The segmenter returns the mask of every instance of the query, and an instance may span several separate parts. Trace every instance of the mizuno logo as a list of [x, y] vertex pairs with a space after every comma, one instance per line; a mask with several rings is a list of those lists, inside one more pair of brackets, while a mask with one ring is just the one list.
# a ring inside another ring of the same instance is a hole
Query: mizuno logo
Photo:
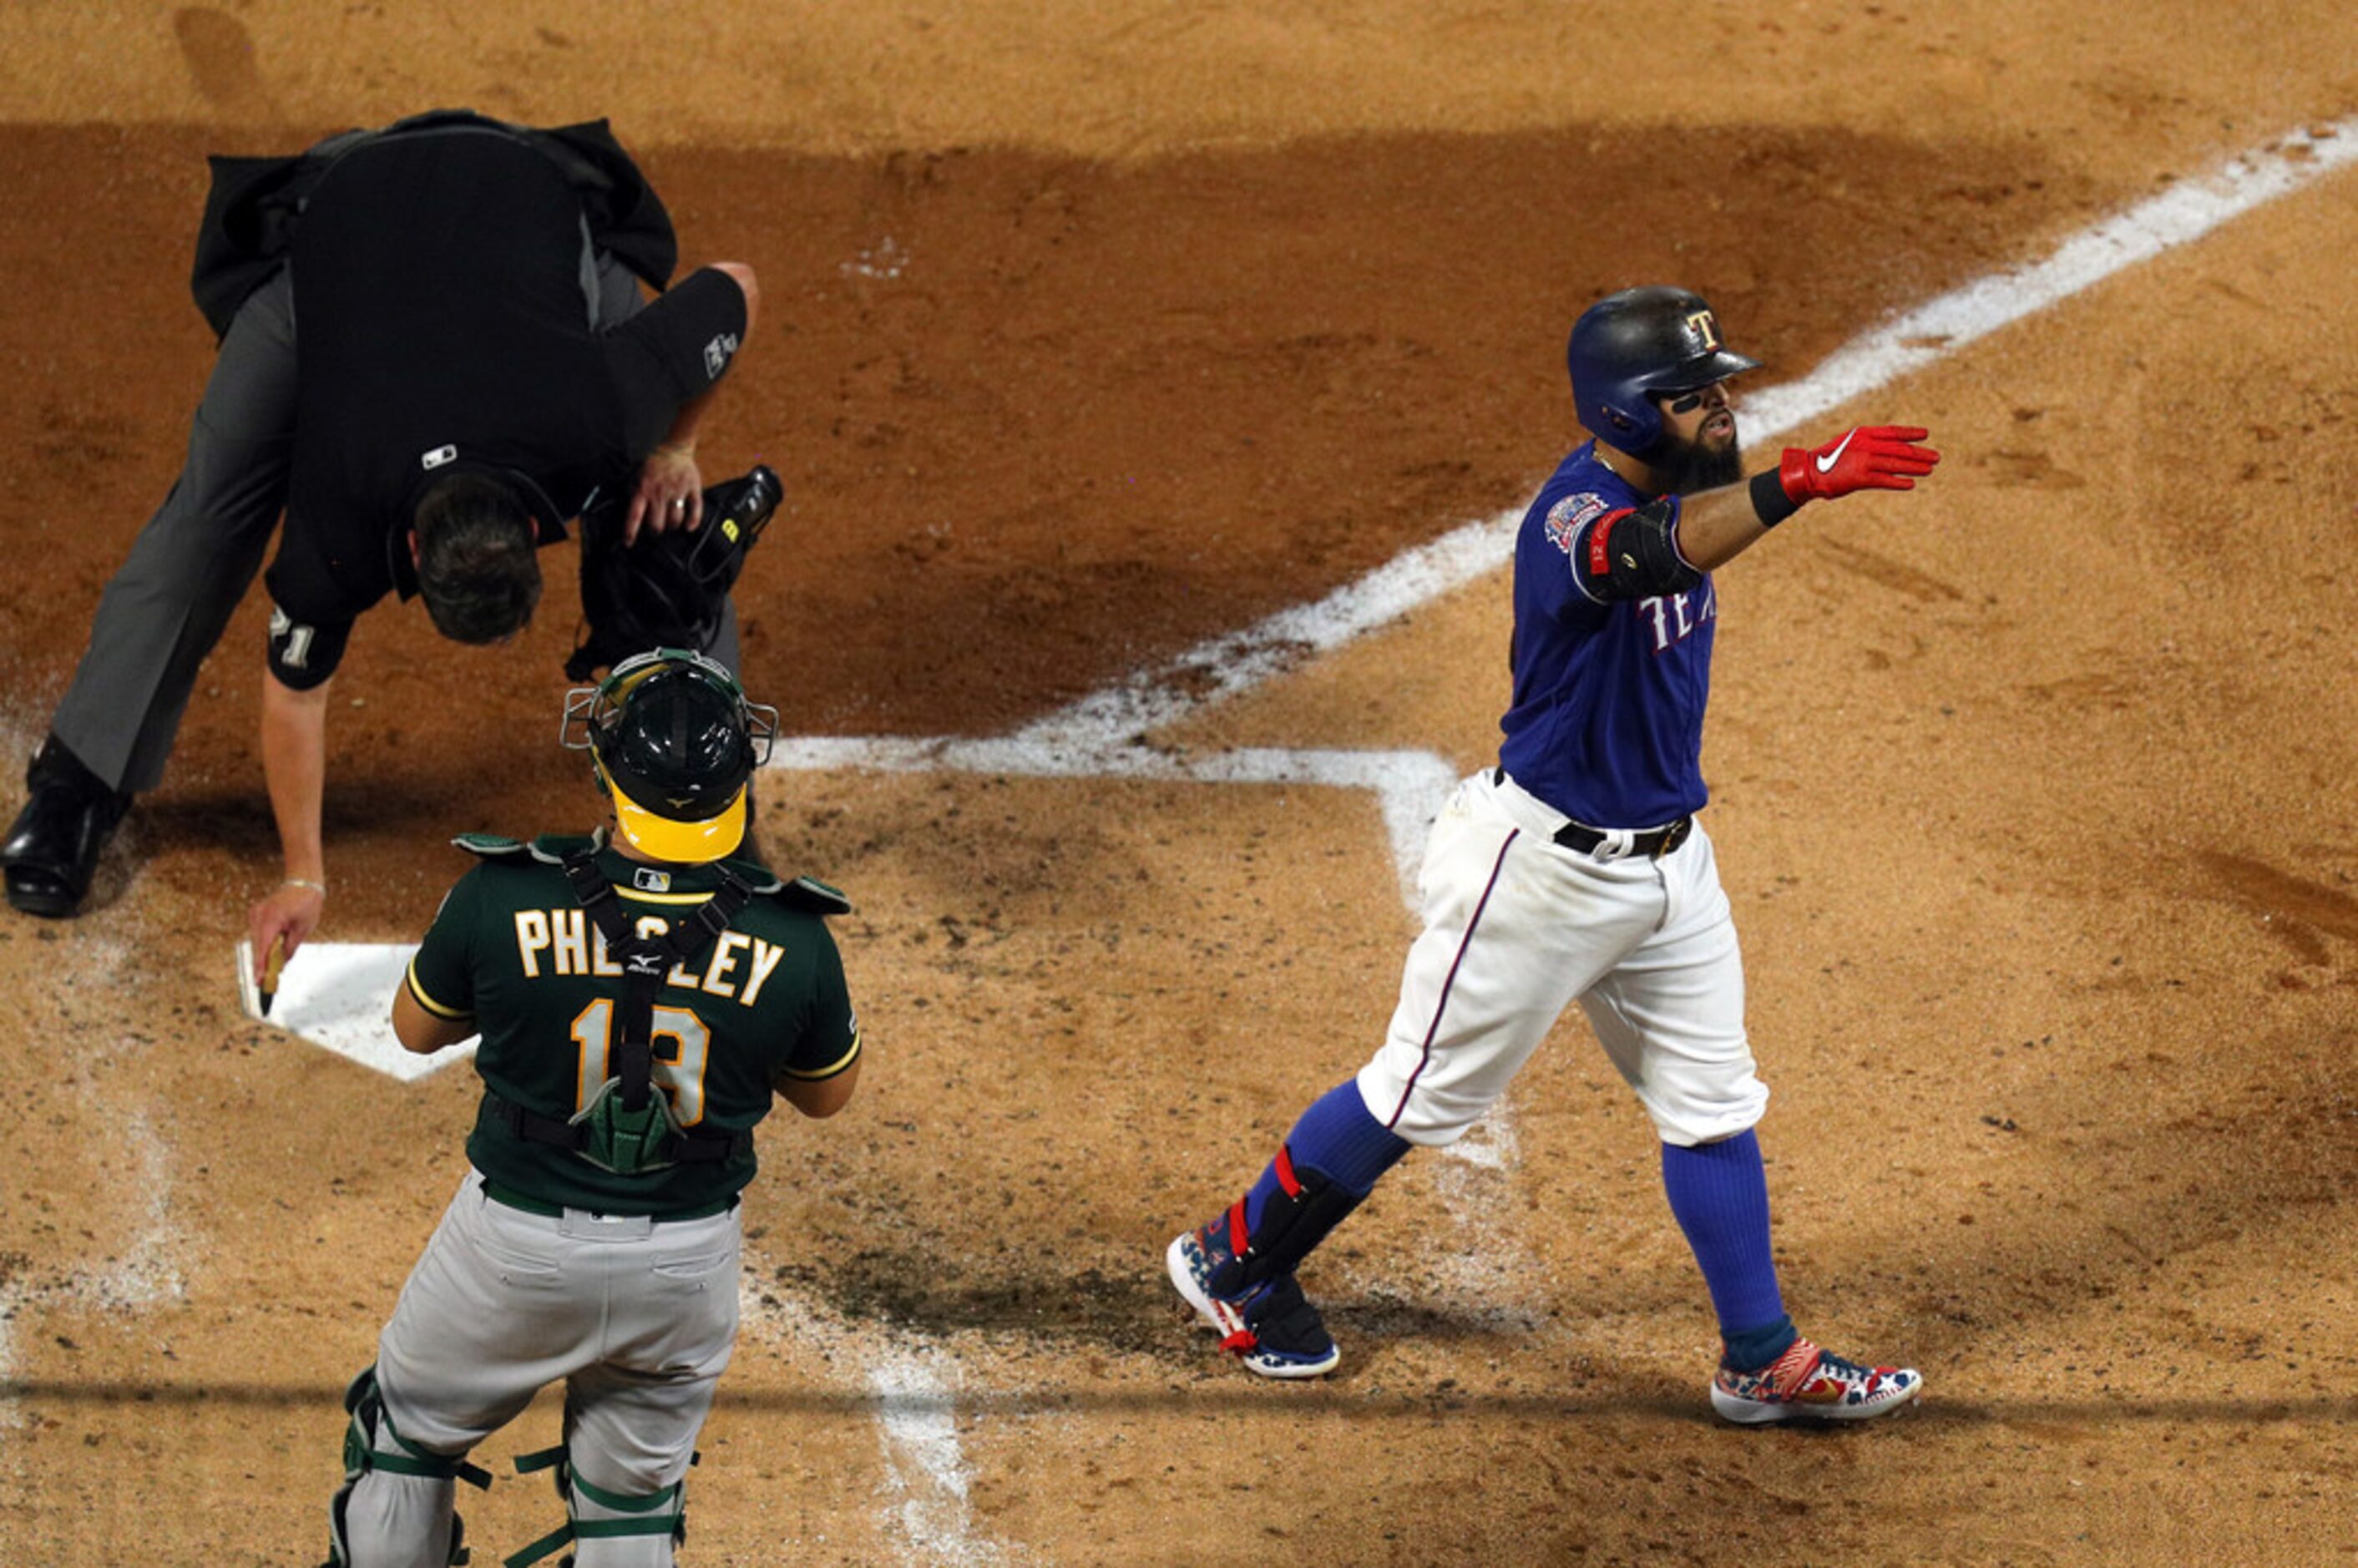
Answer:
[[1818, 455], [1814, 460], [1816, 470], [1821, 474], [1829, 474], [1839, 461], [1849, 444], [1858, 432], [1854, 427], [1830, 452]]

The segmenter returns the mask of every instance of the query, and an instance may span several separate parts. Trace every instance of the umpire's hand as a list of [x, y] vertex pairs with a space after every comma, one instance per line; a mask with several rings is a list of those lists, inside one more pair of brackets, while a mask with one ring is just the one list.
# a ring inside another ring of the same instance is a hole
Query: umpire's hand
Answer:
[[693, 530], [700, 525], [703, 506], [701, 479], [693, 447], [666, 444], [656, 447], [644, 461], [625, 520], [624, 547], [635, 541], [643, 524], [659, 532], [679, 526]]
[[290, 957], [316, 930], [324, 913], [325, 889], [315, 882], [291, 881], [284, 882], [250, 908], [249, 933], [257, 984], [262, 981], [274, 944], [284, 941], [284, 957]]

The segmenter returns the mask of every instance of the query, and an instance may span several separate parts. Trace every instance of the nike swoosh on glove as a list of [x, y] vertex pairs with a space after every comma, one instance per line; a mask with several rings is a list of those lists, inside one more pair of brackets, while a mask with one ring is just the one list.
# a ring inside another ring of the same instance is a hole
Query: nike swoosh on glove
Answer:
[[1920, 444], [1930, 433], [1923, 427], [1879, 426], [1853, 427], [1835, 441], [1817, 449], [1788, 448], [1782, 451], [1778, 479], [1790, 500], [1798, 504], [1812, 500], [1837, 498], [1863, 489], [1913, 490], [1917, 479], [1929, 474], [1940, 460], [1941, 453]]

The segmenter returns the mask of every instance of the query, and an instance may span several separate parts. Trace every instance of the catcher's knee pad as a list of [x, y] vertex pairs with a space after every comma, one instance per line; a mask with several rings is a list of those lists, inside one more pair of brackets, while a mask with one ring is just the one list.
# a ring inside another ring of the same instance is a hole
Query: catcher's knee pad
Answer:
[[[583, 1568], [630, 1563], [665, 1568], [673, 1562], [673, 1548], [685, 1539], [685, 1479], [651, 1494], [622, 1494], [598, 1487], [575, 1474], [567, 1446], [562, 1445], [516, 1458], [519, 1475], [551, 1468], [558, 1494], [568, 1506], [568, 1522], [506, 1559], [503, 1568], [525, 1568], [571, 1543], [579, 1545]], [[631, 1554], [618, 1549], [627, 1542], [644, 1547], [644, 1553]], [[691, 1453], [691, 1466], [701, 1456]]]
[[[349, 1418], [343, 1446], [344, 1484], [332, 1497], [330, 1507], [330, 1553], [326, 1568], [360, 1568], [400, 1552], [409, 1539], [434, 1531], [449, 1501], [448, 1483], [462, 1480], [481, 1489], [490, 1486], [489, 1473], [460, 1458], [438, 1454], [409, 1443], [395, 1428], [379, 1394], [373, 1365], [352, 1379], [342, 1400]], [[419, 1495], [373, 1499], [357, 1530], [352, 1517], [355, 1492], [373, 1476], [376, 1487], [393, 1486]], [[463, 1542], [464, 1522], [453, 1509], [449, 1509], [449, 1565], [465, 1565], [471, 1556]]]
[[1228, 1244], [1233, 1256], [1215, 1269], [1208, 1286], [1216, 1296], [1233, 1297], [1261, 1282], [1291, 1274], [1332, 1229], [1363, 1201], [1364, 1195], [1353, 1194], [1316, 1170], [1296, 1171], [1288, 1149], [1282, 1144], [1274, 1163], [1280, 1187], [1263, 1204], [1258, 1225], [1247, 1226], [1245, 1199], [1239, 1198], [1228, 1214]]

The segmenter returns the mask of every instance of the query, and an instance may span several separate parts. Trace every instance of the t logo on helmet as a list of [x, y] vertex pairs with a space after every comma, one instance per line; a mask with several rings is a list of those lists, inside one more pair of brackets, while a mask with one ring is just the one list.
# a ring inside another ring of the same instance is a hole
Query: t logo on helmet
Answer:
[[1724, 347], [1714, 312], [1708, 309], [1701, 309], [1684, 317], [1684, 324], [1699, 341], [1699, 351], [1705, 352], [1715, 351]]

